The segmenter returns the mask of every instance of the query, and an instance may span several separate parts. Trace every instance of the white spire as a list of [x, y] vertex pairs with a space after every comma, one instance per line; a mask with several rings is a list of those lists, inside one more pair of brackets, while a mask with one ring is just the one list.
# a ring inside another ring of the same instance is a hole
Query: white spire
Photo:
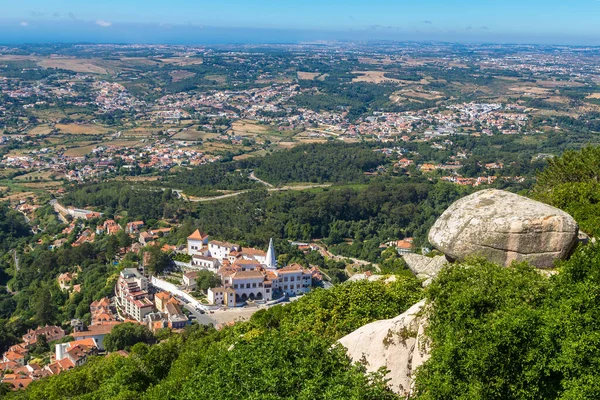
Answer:
[[269, 244], [268, 250], [266, 256], [266, 264], [267, 268], [271, 269], [275, 269], [277, 266], [277, 262], [273, 243], [273, 239], [271, 237]]

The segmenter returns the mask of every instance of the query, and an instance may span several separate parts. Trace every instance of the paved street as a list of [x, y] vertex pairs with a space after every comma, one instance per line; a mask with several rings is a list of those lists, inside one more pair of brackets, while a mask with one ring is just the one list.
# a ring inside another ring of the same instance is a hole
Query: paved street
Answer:
[[265, 307], [236, 308], [225, 310], [215, 310], [212, 314], [208, 312], [209, 313], [202, 314], [196, 310], [189, 304], [185, 304], [184, 307], [194, 315], [197, 322], [201, 324], [208, 325], [212, 324], [216, 326], [222, 324], [226, 324], [232, 322], [242, 321], [247, 320], [257, 311]]

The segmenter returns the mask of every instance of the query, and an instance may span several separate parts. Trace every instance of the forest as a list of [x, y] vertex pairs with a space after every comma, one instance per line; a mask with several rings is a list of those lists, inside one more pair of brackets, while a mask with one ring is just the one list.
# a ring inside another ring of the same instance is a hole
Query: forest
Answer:
[[169, 219], [177, 216], [181, 205], [176, 196], [170, 189], [165, 190], [133, 184], [128, 186], [115, 182], [95, 183], [85, 185], [75, 186], [60, 199], [61, 204], [65, 206], [84, 207], [92, 207], [107, 215], [111, 216], [122, 212], [132, 220]]
[[266, 157], [255, 161], [255, 171], [257, 176], [275, 185], [286, 183], [300, 182], [323, 183], [341, 182], [346, 183], [365, 182], [369, 179], [363, 173], [373, 171], [380, 165], [386, 163], [385, 157], [380, 153], [373, 152], [373, 146], [362, 144], [350, 144], [326, 143], [324, 144], [310, 144], [299, 146], [286, 151], [276, 152]]
[[198, 226], [215, 237], [249, 246], [265, 247], [271, 237], [277, 238], [306, 241], [321, 239], [338, 254], [378, 262], [381, 252], [379, 246], [383, 241], [414, 237], [416, 246], [426, 245], [426, 236], [429, 228], [440, 214], [455, 200], [468, 193], [473, 189], [442, 182], [435, 183], [423, 178], [375, 178], [365, 185], [324, 188], [313, 191], [268, 192], [265, 188], [252, 190], [238, 196], [213, 202], [189, 203], [171, 196], [168, 191], [162, 192], [140, 189], [123, 189], [121, 185], [110, 183], [85, 186], [65, 196], [65, 204], [81, 207], [92, 206], [109, 215], [121, 213], [131, 220], [141, 219], [155, 226], [157, 218], [191, 219]]
[[270, 193], [263, 189], [250, 192], [233, 198], [211, 203], [199, 203], [192, 216], [204, 230], [229, 240], [245, 243], [251, 246], [266, 246], [270, 237], [305, 241], [320, 239], [332, 246], [337, 245], [340, 254], [377, 262], [381, 253], [380, 244], [387, 240], [415, 237], [417, 244], [425, 244], [428, 230], [435, 220], [453, 201], [463, 196], [469, 189], [446, 183], [433, 183], [427, 180], [416, 181], [408, 178], [376, 180], [357, 188], [347, 187], [324, 189], [317, 191], [294, 191]]

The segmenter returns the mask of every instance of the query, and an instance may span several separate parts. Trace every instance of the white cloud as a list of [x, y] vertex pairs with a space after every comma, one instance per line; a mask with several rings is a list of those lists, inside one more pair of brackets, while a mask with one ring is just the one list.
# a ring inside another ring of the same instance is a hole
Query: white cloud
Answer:
[[29, 26], [29, 23], [26, 21], [24, 21], [20, 23], [20, 26], [25, 27]]
[[96, 19], [96, 24], [102, 27], [109, 27], [113, 24], [112, 23], [104, 20], [98, 19], [97, 21]]

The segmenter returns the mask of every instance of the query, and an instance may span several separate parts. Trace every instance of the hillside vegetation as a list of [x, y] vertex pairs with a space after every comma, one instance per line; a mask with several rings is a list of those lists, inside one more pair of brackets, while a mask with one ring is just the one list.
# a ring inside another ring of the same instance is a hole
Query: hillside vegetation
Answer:
[[[415, 398], [422, 400], [483, 399], [579, 400], [600, 398], [600, 386], [597, 372], [600, 367], [600, 245], [579, 246], [569, 260], [557, 263], [557, 274], [543, 274], [524, 263], [505, 268], [476, 258], [446, 267], [425, 291], [415, 277], [403, 271], [394, 283], [360, 281], [338, 285], [329, 290], [317, 289], [292, 303], [259, 311], [248, 321], [218, 330], [196, 325], [188, 327], [182, 334], [158, 333], [158, 345], [140, 335], [130, 335], [126, 343], [115, 340], [115, 348], [128, 348], [129, 356], [94, 357], [80, 368], [32, 383], [27, 391], [3, 394], [9, 399], [244, 399], [399, 399], [387, 388], [383, 370], [368, 375], [362, 363], [353, 364], [336, 340], [372, 321], [395, 317], [425, 296], [430, 306], [428, 335], [431, 341], [431, 357], [417, 373]], [[259, 243], [282, 232], [288, 237], [311, 238], [320, 234], [334, 246], [338, 237], [351, 236], [359, 243], [379, 242], [385, 235], [409, 233], [410, 223], [425, 225], [453, 199], [463, 194], [453, 186], [413, 181], [372, 181], [365, 188], [269, 194], [264, 190], [251, 192], [237, 198], [199, 207], [173, 236], [174, 240], [182, 239], [197, 220], [244, 243]], [[111, 236], [95, 243], [52, 251], [38, 248], [22, 255], [20, 271], [12, 271], [4, 254], [4, 268], [17, 276], [10, 284], [17, 294], [2, 293], [3, 319], [0, 335], [4, 349], [24, 327], [86, 316], [90, 301], [111, 293], [115, 272], [134, 261], [126, 258], [119, 266], [106, 266], [122, 238]], [[593, 188], [600, 173], [600, 149], [589, 148], [554, 159], [541, 175], [532, 194], [574, 214], [584, 230], [595, 235], [598, 207]], [[30, 235], [20, 216], [0, 208], [0, 222], [6, 229], [0, 250], [19, 246]], [[52, 277], [79, 264], [83, 282], [81, 293], [70, 298], [59, 293]], [[355, 245], [336, 243], [350, 251]], [[380, 253], [365, 254], [376, 259]]]
[[600, 365], [600, 341], [599, 336], [600, 306], [595, 295], [600, 289], [600, 246], [591, 245], [578, 250], [570, 260], [560, 264], [560, 274], [548, 278], [524, 264], [506, 268], [478, 260], [444, 269], [426, 293], [433, 306], [429, 334], [432, 341], [432, 359], [424, 365], [417, 378], [418, 398], [423, 400], [444, 399], [596, 399], [600, 397], [597, 372]]
[[576, 219], [583, 231], [597, 237], [600, 233], [600, 147], [587, 146], [580, 151], [567, 151], [560, 157], [549, 160], [549, 166], [539, 174], [537, 183], [533, 190], [533, 196], [538, 199], [568, 212]]
[[250, 321], [225, 328], [220, 331], [196, 325], [188, 328], [180, 335], [173, 335], [159, 344], [151, 346], [140, 343], [133, 346], [128, 358], [115, 354], [107, 358], [95, 357], [82, 367], [32, 384], [27, 391], [10, 394], [10, 399], [149, 399], [164, 400], [209, 398], [230, 399], [254, 398], [269, 399], [396, 399], [395, 395], [387, 389], [381, 373], [367, 375], [363, 366], [351, 363], [342, 347], [335, 344], [335, 340], [365, 324], [375, 320], [394, 316], [404, 311], [423, 295], [419, 283], [413, 277], [399, 277], [396, 283], [362, 282], [341, 285], [329, 290], [319, 289], [286, 306], [278, 306], [257, 312]]

